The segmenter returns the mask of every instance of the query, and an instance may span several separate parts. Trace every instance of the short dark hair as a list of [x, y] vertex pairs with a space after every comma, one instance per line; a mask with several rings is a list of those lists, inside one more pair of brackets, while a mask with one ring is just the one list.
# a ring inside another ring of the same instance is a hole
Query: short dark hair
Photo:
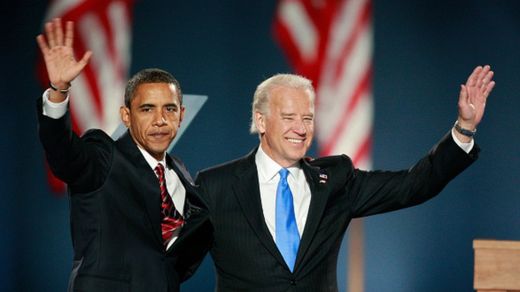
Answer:
[[146, 83], [164, 83], [173, 84], [176, 88], [178, 95], [180, 104], [182, 105], [182, 91], [179, 82], [169, 72], [156, 68], [148, 68], [140, 71], [133, 75], [126, 85], [124, 99], [125, 106], [129, 108], [131, 107], [131, 102], [134, 98], [135, 92], [139, 85]]

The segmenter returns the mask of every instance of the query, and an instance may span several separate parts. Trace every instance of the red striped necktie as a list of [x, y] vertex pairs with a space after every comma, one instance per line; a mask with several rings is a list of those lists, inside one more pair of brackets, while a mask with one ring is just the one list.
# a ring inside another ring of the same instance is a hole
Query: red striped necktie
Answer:
[[165, 176], [165, 170], [163, 165], [159, 163], [156, 167], [155, 171], [158, 176], [161, 194], [161, 225], [163, 242], [166, 248], [172, 237], [174, 231], [182, 227], [184, 220], [181, 214], [177, 210], [174, 205], [173, 201], [167, 190]]

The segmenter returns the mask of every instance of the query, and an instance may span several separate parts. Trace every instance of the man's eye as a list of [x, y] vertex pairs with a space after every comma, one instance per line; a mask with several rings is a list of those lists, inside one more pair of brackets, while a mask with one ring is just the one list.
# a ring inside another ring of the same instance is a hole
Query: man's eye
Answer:
[[140, 111], [145, 112], [150, 112], [152, 109], [148, 107], [144, 107], [140, 109], [142, 110]]
[[177, 108], [173, 106], [169, 107], [166, 107], [166, 111], [169, 112], [176, 112]]

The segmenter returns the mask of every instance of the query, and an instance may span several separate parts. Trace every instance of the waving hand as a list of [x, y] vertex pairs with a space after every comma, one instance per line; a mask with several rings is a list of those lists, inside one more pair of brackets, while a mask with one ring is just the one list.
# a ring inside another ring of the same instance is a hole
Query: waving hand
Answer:
[[37, 36], [37, 41], [44, 58], [49, 79], [52, 85], [57, 88], [63, 90], [70, 87], [70, 82], [78, 76], [87, 64], [92, 54], [88, 50], [78, 62], [74, 56], [73, 47], [74, 30], [73, 27], [73, 22], [68, 21], [66, 24], [65, 34], [62, 27], [61, 19], [57, 18], [52, 21], [45, 24], [45, 35], [41, 34]]
[[[487, 98], [495, 85], [495, 81], [492, 80], [494, 73], [487, 64], [485, 67], [477, 66], [468, 78], [466, 84], [461, 85], [458, 104], [458, 117], [457, 122], [460, 127], [471, 131], [475, 131], [482, 118], [484, 113]], [[462, 141], [467, 141], [469, 137], [465, 137], [459, 133], [456, 133], [458, 138]]]

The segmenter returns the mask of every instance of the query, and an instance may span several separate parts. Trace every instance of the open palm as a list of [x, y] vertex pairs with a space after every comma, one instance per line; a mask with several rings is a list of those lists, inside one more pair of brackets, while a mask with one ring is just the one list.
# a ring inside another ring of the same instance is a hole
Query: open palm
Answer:
[[494, 72], [490, 70], [490, 65], [483, 66], [485, 67], [480, 66], [476, 67], [468, 78], [466, 84], [461, 86], [458, 105], [459, 113], [458, 121], [466, 128], [471, 129], [475, 129], [480, 122], [483, 116], [487, 99], [495, 84], [492, 80]]
[[45, 24], [45, 36], [41, 34], [37, 36], [37, 41], [44, 58], [49, 79], [52, 84], [59, 88], [67, 88], [72, 80], [76, 78], [87, 64], [92, 54], [90, 51], [87, 51], [79, 61], [75, 60], [73, 49], [73, 22], [66, 22], [66, 30], [64, 34], [60, 18], [52, 21]]

